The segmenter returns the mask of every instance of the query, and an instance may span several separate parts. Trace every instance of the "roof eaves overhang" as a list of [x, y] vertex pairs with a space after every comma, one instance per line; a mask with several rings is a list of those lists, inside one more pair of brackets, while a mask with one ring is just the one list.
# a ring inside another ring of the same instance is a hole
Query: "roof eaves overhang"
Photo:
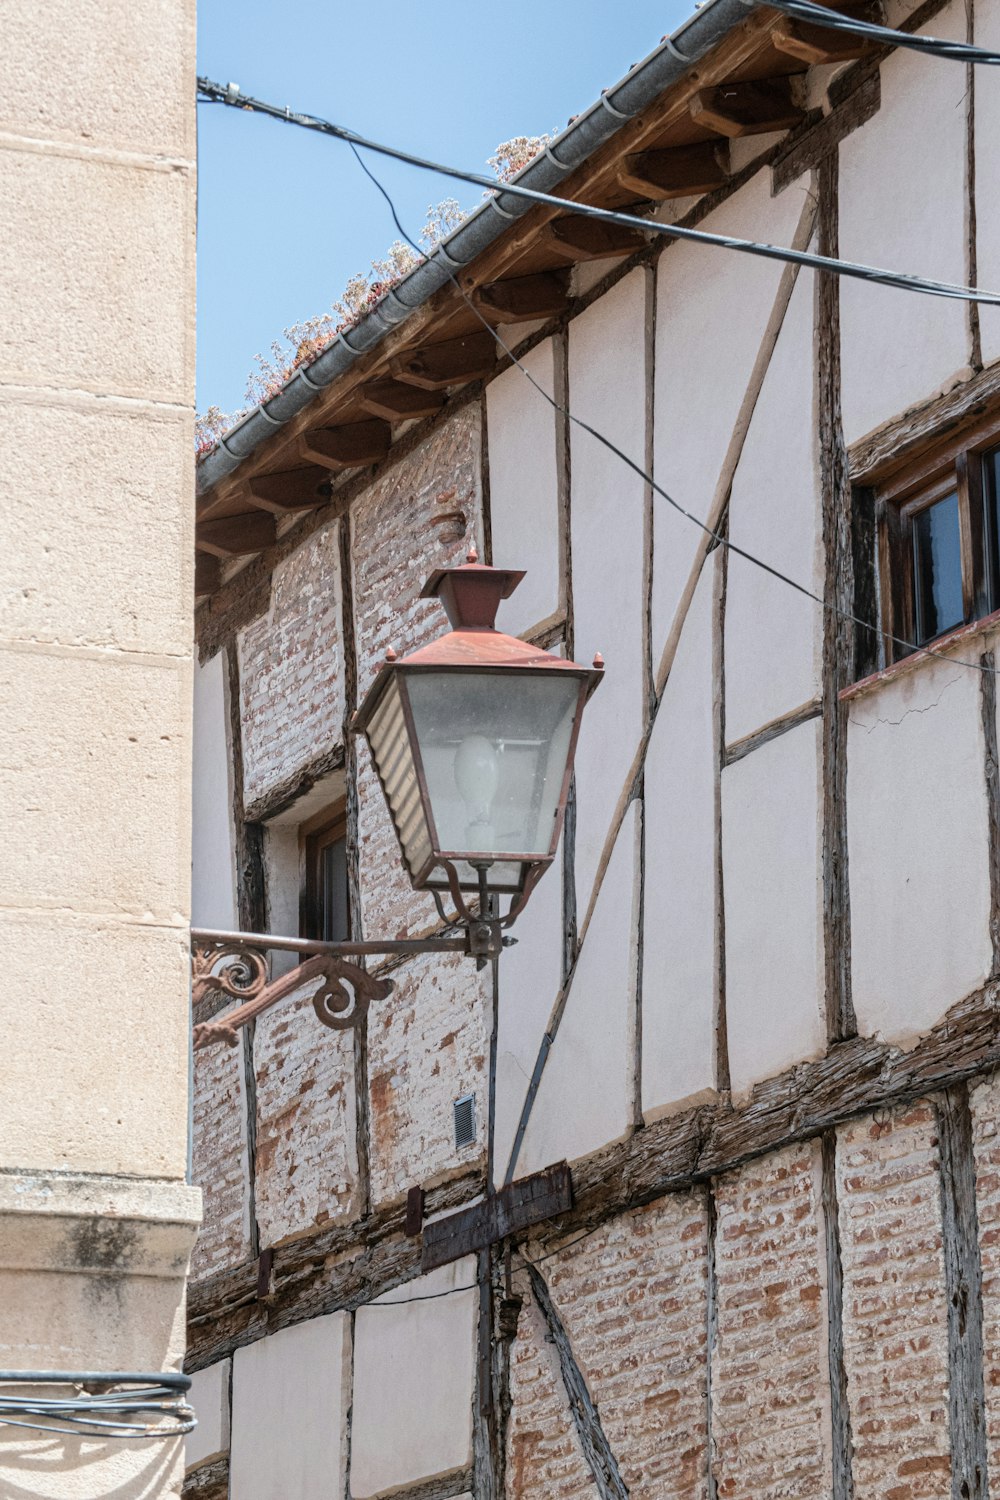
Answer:
[[[474, 261], [534, 206], [530, 201], [500, 191], [482, 204], [417, 267], [404, 278], [358, 323], [338, 336], [314, 362], [299, 369], [277, 393], [245, 416], [198, 465], [197, 492], [203, 496], [238, 467], [257, 449], [404, 322], [449, 282], [451, 276]], [[700, 10], [602, 96], [517, 175], [516, 182], [535, 191], [550, 192], [587, 161], [594, 152], [680, 78], [748, 16], [748, 0], [707, 0]]]

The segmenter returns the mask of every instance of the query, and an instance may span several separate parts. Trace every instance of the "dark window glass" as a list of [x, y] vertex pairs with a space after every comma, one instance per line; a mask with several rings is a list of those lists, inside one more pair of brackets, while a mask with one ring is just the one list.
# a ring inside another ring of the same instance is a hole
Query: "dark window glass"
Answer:
[[1000, 449], [996, 449], [983, 456], [984, 509], [985, 513], [984, 520], [985, 540], [987, 559], [987, 586], [990, 611], [1000, 608]]
[[321, 939], [325, 941], [342, 941], [348, 938], [347, 876], [346, 838], [340, 837], [326, 844], [320, 852], [319, 884]]
[[311, 939], [336, 942], [346, 940], [350, 935], [346, 831], [343, 816], [339, 816], [314, 833], [307, 835], [304, 841], [305, 877], [302, 907], [302, 935]]
[[914, 576], [914, 607], [917, 641], [921, 645], [962, 622], [964, 614], [958, 495], [953, 493], [915, 514], [912, 521]]

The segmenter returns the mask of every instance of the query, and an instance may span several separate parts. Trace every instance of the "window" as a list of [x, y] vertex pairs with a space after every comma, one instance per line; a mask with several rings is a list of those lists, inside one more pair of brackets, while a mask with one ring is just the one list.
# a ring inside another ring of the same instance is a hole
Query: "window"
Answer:
[[300, 832], [303, 860], [303, 882], [300, 906], [300, 925], [302, 937], [327, 941], [343, 941], [349, 937], [349, 914], [346, 813], [341, 803], [337, 808], [328, 809], [302, 826]]
[[1000, 454], [994, 421], [988, 431], [952, 439], [873, 486], [855, 492], [855, 573], [857, 613], [877, 624], [878, 632], [860, 629], [856, 638], [858, 676], [862, 676], [898, 660], [956, 628], [980, 619], [1000, 608]]

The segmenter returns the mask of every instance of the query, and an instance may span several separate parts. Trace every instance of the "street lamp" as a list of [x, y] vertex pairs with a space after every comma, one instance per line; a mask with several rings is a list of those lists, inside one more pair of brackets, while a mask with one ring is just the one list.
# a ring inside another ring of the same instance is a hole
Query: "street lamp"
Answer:
[[[444, 919], [441, 892], [450, 893], [465, 936], [359, 942], [324, 942], [202, 930], [193, 932], [194, 1001], [216, 991], [246, 1003], [196, 1030], [195, 1045], [237, 1040], [237, 1030], [312, 977], [325, 981], [313, 1000], [319, 1020], [332, 1027], [350, 1027], [370, 1001], [386, 995], [392, 986], [347, 961], [351, 957], [457, 951], [475, 957], [479, 966], [500, 955], [506, 929], [523, 908], [535, 884], [552, 862], [560, 839], [582, 712], [604, 671], [600, 655], [588, 669], [495, 629], [496, 610], [522, 580], [524, 573], [480, 565], [473, 550], [463, 566], [434, 571], [421, 596], [440, 598], [453, 629], [401, 659], [391, 649], [350, 726], [367, 739], [413, 887], [432, 894]], [[308, 954], [308, 962], [271, 983], [265, 954], [272, 948]], [[479, 895], [476, 911], [464, 899], [469, 892]], [[497, 909], [501, 898], [510, 899], [506, 914]]]
[[464, 566], [434, 571], [421, 593], [442, 600], [452, 631], [400, 659], [390, 650], [350, 727], [367, 738], [412, 884], [416, 890], [449, 891], [461, 914], [468, 915], [462, 892], [478, 892], [481, 913], [489, 896], [511, 896], [510, 920], [522, 908], [535, 883], [554, 858], [563, 823], [575, 749], [584, 705], [602, 677], [600, 658], [588, 669], [495, 629], [496, 610], [520, 583], [524, 573], [480, 565], [473, 550]]

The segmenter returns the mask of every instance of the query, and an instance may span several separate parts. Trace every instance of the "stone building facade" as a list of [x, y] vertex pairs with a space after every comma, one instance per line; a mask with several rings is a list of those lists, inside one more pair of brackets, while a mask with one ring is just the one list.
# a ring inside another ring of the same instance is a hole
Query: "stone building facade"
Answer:
[[[719, 248], [610, 229], [524, 204], [463, 262], [461, 229], [448, 244], [459, 281], [536, 383], [495, 348], [452, 282], [392, 306], [289, 388], [231, 439], [202, 472], [195, 761], [196, 925], [298, 936], [314, 831], [342, 814], [349, 931], [370, 940], [434, 932], [436, 909], [410, 889], [372, 767], [348, 723], [388, 648], [406, 652], [445, 628], [423, 580], [468, 550], [529, 574], [501, 611], [501, 628], [586, 662], [602, 651], [606, 677], [585, 715], [561, 857], [534, 894], [495, 972], [440, 955], [375, 966], [395, 987], [344, 1031], [318, 1027], [307, 991], [293, 992], [239, 1039], [196, 1052], [195, 1171], [207, 1204], [191, 1282], [189, 1345], [203, 1424], [189, 1451], [188, 1494], [210, 1500], [641, 1497], [645, 1500], [942, 1500], [1000, 1490], [1000, 1031], [1000, 787], [996, 679], [1000, 322], [994, 308], [879, 287]], [[559, 192], [689, 226], [983, 287], [1000, 284], [1000, 220], [989, 176], [1000, 134], [996, 93], [965, 65], [841, 39], [717, 0], [608, 95], [605, 136], [572, 155], [589, 113], [551, 151], [568, 169]], [[573, 1208], [432, 1271], [405, 1222], [409, 1190], [423, 1188], [423, 1226], [560, 1161], [571, 1166]], [[887, 5], [891, 24], [1000, 47], [1000, 14], [981, 0]], [[456, 1145], [454, 1104], [474, 1098], [475, 1140]], [[633, 469], [566, 413], [612, 440]]]
[[[114, 6], [58, 0], [41, 8], [15, 0], [4, 7], [0, 75], [0, 322], [0, 430], [3, 546], [0, 561], [0, 927], [4, 964], [0, 1074], [0, 1370], [60, 1375], [122, 1373], [179, 1372], [184, 1358], [184, 1275], [200, 1218], [199, 1193], [188, 1183], [190, 798], [191, 768], [195, 176], [194, 7], [182, 0]], [[8, 1424], [11, 1397], [80, 1395], [78, 1385], [56, 1381], [37, 1390], [0, 1383], [0, 1493], [8, 1500], [179, 1495], [184, 1469], [182, 1439], [61, 1436]]]

